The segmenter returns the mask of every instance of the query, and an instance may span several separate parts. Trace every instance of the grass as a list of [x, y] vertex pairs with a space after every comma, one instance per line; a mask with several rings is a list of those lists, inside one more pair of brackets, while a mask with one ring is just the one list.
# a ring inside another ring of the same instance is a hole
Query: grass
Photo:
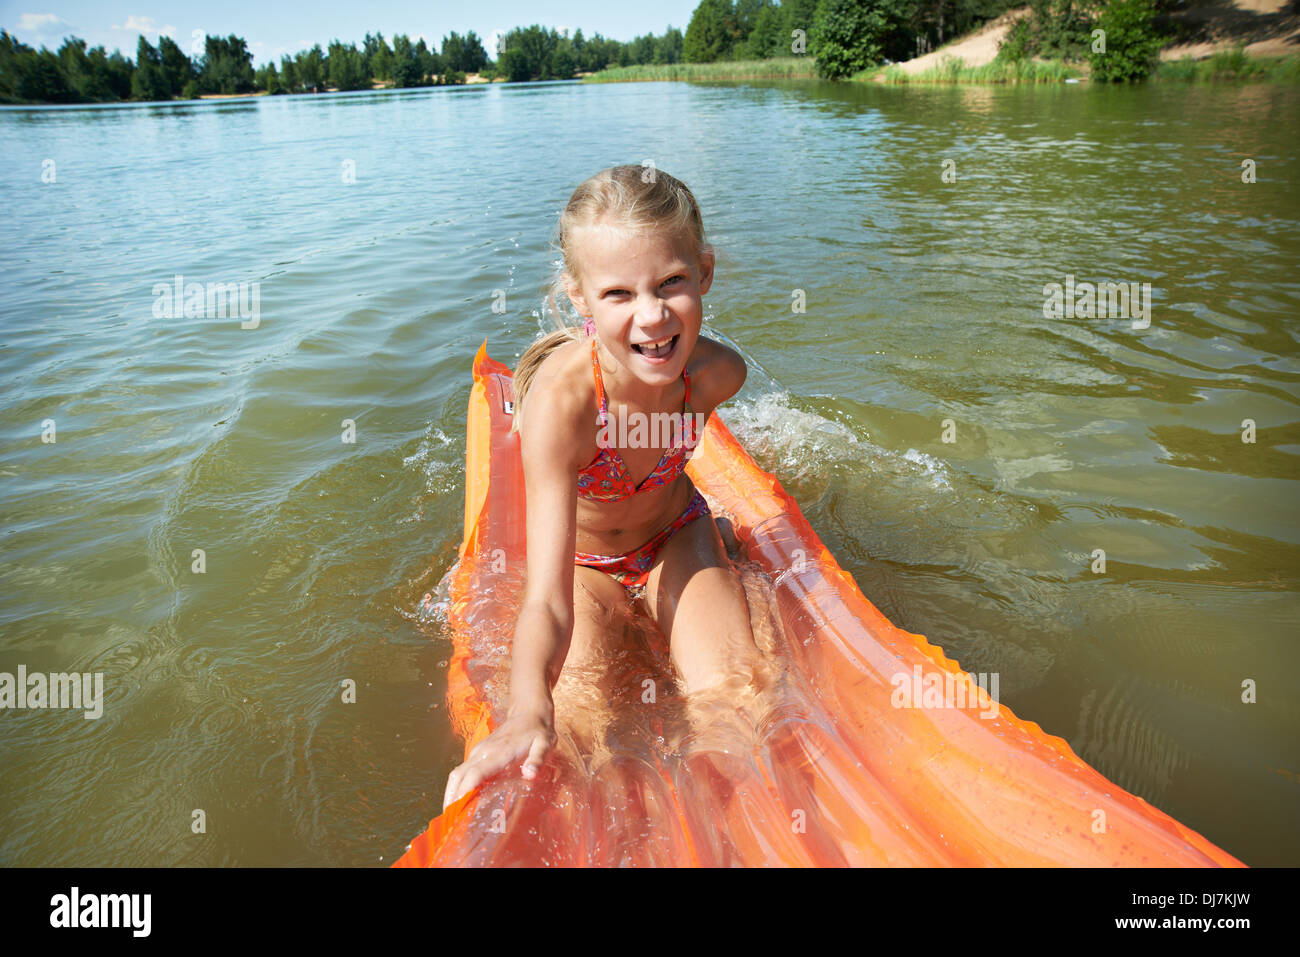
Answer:
[[1206, 59], [1194, 60], [1189, 57], [1160, 63], [1153, 74], [1153, 79], [1164, 81], [1203, 82], [1255, 80], [1282, 82], [1300, 82], [1300, 55], [1280, 57], [1254, 57], [1246, 55], [1243, 45], [1214, 53]]
[[812, 56], [795, 56], [759, 60], [659, 65], [645, 65], [611, 68], [584, 77], [584, 82], [613, 82], [636, 81], [777, 78], [793, 78], [816, 77]]
[[[1087, 70], [1058, 59], [1049, 60], [1027, 59], [1016, 62], [997, 60], [982, 66], [968, 66], [956, 56], [944, 56], [938, 66], [917, 74], [906, 75], [898, 64], [868, 68], [851, 77], [852, 81], [876, 81], [891, 85], [982, 84], [1025, 84], [1054, 83], [1085, 76]], [[647, 65], [612, 68], [584, 77], [584, 82], [606, 82], [785, 78], [813, 78], [817, 76], [811, 55], [760, 60], [661, 65]], [[1300, 83], [1300, 55], [1281, 57], [1251, 57], [1239, 45], [1198, 61], [1187, 58], [1159, 63], [1151, 79], [1196, 82], [1257, 80]]]
[[997, 60], [982, 66], [967, 66], [959, 57], [945, 56], [937, 67], [915, 74], [906, 74], [897, 64], [860, 75], [854, 78], [870, 79], [883, 71], [883, 82], [887, 84], [984, 84], [1051, 83], [1084, 76], [1082, 71], [1059, 60], [1026, 60], [1011, 62]]

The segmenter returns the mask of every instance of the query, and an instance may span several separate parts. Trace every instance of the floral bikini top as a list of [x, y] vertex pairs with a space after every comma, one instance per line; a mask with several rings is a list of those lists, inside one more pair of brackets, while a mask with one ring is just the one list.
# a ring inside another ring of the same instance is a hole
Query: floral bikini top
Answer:
[[[685, 393], [681, 427], [682, 441], [667, 450], [653, 470], [639, 486], [634, 486], [632, 478], [624, 462], [611, 446], [598, 440], [599, 449], [593, 461], [578, 473], [578, 495], [589, 500], [609, 502], [621, 500], [638, 493], [663, 487], [676, 479], [683, 471], [699, 438], [695, 428], [695, 416], [691, 414], [689, 374], [684, 370]], [[602, 429], [609, 425], [608, 405], [596, 351], [596, 341], [592, 339], [592, 359], [593, 375], [599, 402], [599, 422]]]

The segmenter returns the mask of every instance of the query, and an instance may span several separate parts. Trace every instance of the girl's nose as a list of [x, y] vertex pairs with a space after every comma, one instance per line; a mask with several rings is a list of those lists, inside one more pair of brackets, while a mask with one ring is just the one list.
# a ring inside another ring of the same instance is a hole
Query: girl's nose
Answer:
[[637, 318], [639, 322], [651, 323], [659, 321], [668, 317], [668, 309], [665, 301], [661, 298], [657, 297], [637, 309]]

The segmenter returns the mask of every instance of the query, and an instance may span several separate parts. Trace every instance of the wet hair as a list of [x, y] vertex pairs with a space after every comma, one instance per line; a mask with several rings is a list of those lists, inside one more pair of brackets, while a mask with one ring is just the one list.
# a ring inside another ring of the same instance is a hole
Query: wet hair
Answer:
[[533, 342], [519, 360], [514, 373], [515, 410], [512, 432], [520, 429], [526, 395], [538, 368], [555, 349], [567, 342], [586, 336], [564, 286], [564, 273], [580, 284], [583, 274], [576, 232], [602, 223], [632, 231], [647, 230], [688, 237], [696, 262], [708, 246], [698, 205], [690, 189], [678, 179], [652, 166], [622, 165], [600, 171], [578, 186], [561, 214], [553, 242], [561, 254], [562, 264], [550, 283], [546, 301], [554, 329]]

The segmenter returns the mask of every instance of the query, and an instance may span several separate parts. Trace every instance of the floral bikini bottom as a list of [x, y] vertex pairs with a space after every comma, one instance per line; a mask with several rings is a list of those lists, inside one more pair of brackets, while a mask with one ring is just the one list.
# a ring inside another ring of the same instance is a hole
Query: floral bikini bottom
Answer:
[[643, 545], [627, 553], [615, 556], [606, 556], [575, 552], [575, 564], [594, 568], [612, 576], [628, 589], [639, 589], [644, 587], [660, 550], [676, 532], [697, 518], [711, 513], [705, 498], [697, 489], [685, 510], [667, 526]]

